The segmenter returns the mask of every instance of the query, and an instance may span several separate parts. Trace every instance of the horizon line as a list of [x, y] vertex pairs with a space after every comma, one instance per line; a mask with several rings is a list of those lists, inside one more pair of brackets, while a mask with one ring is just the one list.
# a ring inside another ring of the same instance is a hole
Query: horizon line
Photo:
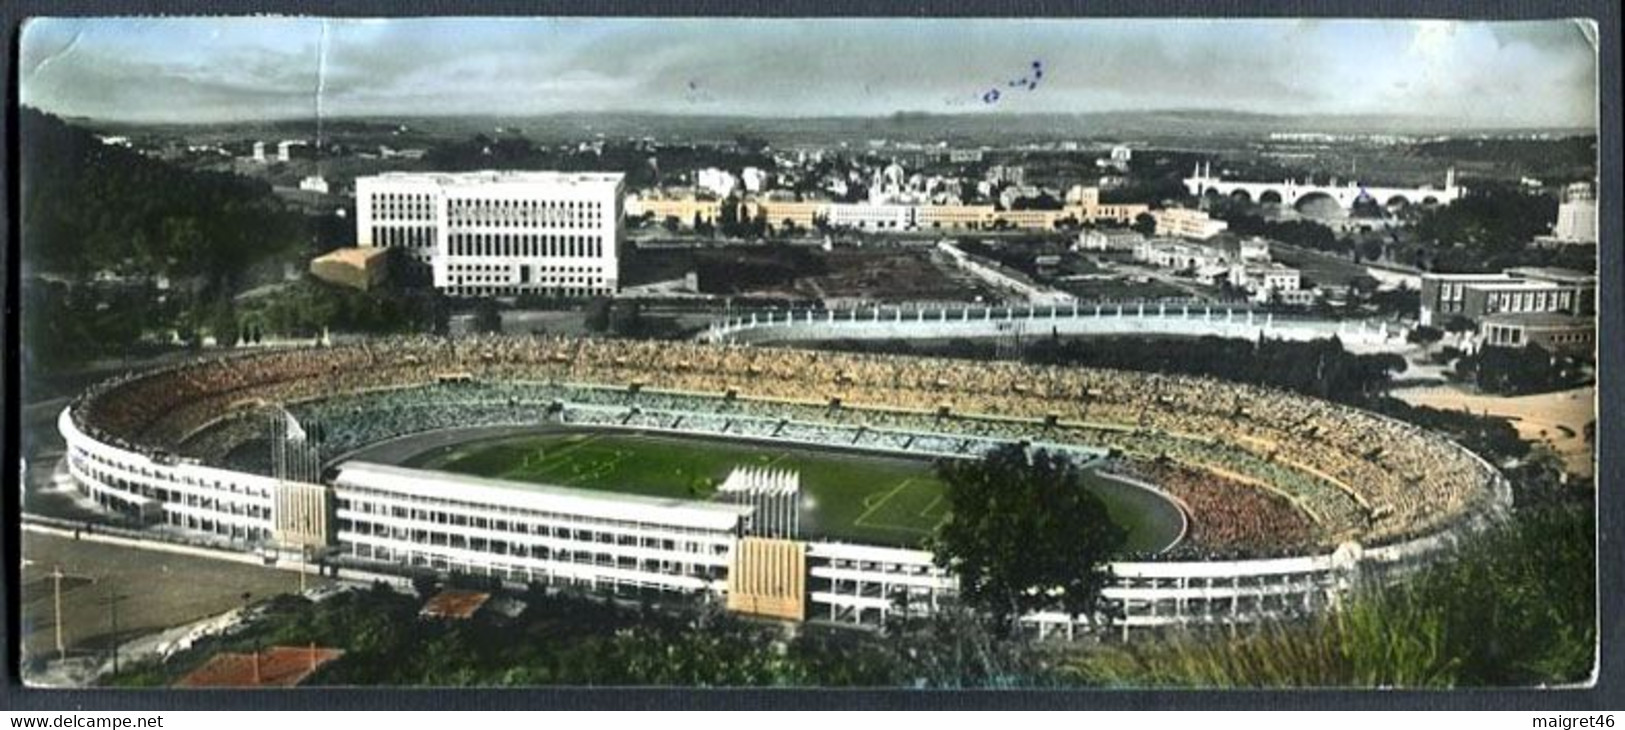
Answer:
[[[489, 112], [441, 113], [426, 112], [414, 113], [337, 113], [321, 115], [270, 115], [259, 117], [179, 120], [66, 114], [27, 104], [19, 104], [19, 109], [30, 109], [66, 120], [100, 123], [142, 125], [206, 126], [263, 123], [317, 123], [324, 120], [355, 121], [389, 119], [535, 119], [592, 116], [622, 116], [633, 118], [721, 119], [775, 121], [886, 121], [910, 118], [1024, 118], [1175, 114], [1211, 114], [1273, 118], [1288, 121], [1319, 119], [1328, 121], [1370, 119], [1402, 120], [1423, 125], [1436, 124], [1441, 130], [1502, 131], [1562, 130], [1581, 133], [1598, 134], [1597, 126], [1464, 124], [1446, 116], [1373, 112], [1355, 113], [1314, 113], [1268, 112], [1206, 107], [1179, 107], [1090, 111], [1030, 111], [990, 110], [943, 112], [916, 110], [902, 110], [881, 114], [780, 115], [745, 112], [697, 112], [642, 110], [593, 110], [520, 113]], [[1377, 129], [1361, 133], [1377, 134]], [[1399, 136], [1417, 131], [1394, 133]]]

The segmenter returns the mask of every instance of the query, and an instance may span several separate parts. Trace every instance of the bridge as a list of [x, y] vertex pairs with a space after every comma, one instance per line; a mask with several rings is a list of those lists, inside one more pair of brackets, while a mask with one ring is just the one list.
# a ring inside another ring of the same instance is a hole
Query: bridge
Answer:
[[1403, 187], [1366, 186], [1356, 182], [1342, 184], [1320, 185], [1308, 180], [1284, 180], [1277, 182], [1229, 181], [1213, 175], [1210, 163], [1197, 166], [1192, 175], [1183, 181], [1190, 194], [1198, 196], [1208, 195], [1237, 196], [1256, 202], [1275, 202], [1295, 207], [1312, 199], [1323, 197], [1334, 201], [1347, 212], [1352, 209], [1357, 200], [1365, 199], [1386, 206], [1417, 204], [1448, 204], [1463, 196], [1466, 190], [1455, 183], [1455, 168], [1448, 169], [1444, 188], [1429, 186], [1407, 188]]

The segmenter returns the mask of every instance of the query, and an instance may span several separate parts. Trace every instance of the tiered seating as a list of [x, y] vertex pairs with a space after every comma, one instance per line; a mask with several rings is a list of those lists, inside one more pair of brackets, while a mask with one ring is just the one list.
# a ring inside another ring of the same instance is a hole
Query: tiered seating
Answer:
[[[815, 440], [829, 436], [837, 443], [933, 453], [975, 453], [1002, 439], [1109, 449], [1144, 460], [1162, 459], [1240, 484], [1266, 484], [1313, 517], [1319, 542], [1353, 539], [1387, 541], [1435, 530], [1490, 501], [1492, 470], [1441, 437], [1383, 417], [1293, 394], [1201, 378], [1105, 370], [688, 343], [523, 337], [484, 337], [454, 340], [416, 338], [203, 360], [106, 382], [78, 398], [73, 409], [80, 428], [118, 446], [171, 453], [211, 443], [198, 431], [230, 412], [267, 403], [289, 404], [321, 422], [356, 423], [329, 434], [328, 452], [399, 433], [461, 425], [539, 422], [554, 401], [606, 410], [569, 409], [558, 416], [567, 423], [691, 428], [703, 432]], [[345, 408], [368, 417], [344, 419]]]

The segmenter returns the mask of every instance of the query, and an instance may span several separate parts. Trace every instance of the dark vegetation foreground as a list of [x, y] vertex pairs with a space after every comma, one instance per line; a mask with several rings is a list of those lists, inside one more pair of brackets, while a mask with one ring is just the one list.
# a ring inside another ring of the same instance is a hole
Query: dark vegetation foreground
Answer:
[[236, 635], [204, 641], [164, 663], [128, 668], [108, 683], [127, 686], [166, 686], [220, 650], [249, 651], [273, 645], [337, 647], [347, 653], [311, 679], [321, 685], [495, 686], [570, 685], [977, 687], [1134, 686], [1229, 687], [1432, 687], [1564, 684], [1588, 681], [1596, 656], [1593, 520], [1589, 506], [1568, 500], [1523, 511], [1501, 527], [1467, 541], [1456, 554], [1421, 572], [1407, 585], [1361, 593], [1339, 614], [1252, 630], [1138, 638], [1127, 644], [1058, 644], [999, 638], [999, 632], [955, 609], [929, 620], [893, 624], [883, 633], [807, 624], [797, 627], [740, 620], [703, 601], [673, 600], [662, 606], [612, 603], [599, 598], [531, 590], [517, 595], [529, 607], [513, 619], [485, 612], [466, 622], [420, 619], [422, 597], [379, 586], [347, 592], [320, 602], [285, 596], [266, 603], [264, 617]]

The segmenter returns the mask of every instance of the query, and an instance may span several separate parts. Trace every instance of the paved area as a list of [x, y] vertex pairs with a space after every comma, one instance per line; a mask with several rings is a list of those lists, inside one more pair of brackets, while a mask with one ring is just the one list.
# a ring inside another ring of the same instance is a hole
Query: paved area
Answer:
[[[23, 562], [20, 587], [22, 654], [25, 666], [31, 657], [54, 657], [56, 620], [53, 568], [61, 568], [62, 633], [69, 656], [108, 651], [115, 637], [121, 642], [149, 633], [189, 623], [279, 594], [299, 591], [300, 576], [295, 572], [262, 566], [176, 554], [24, 530], [21, 541]], [[321, 580], [312, 574], [306, 579], [309, 586], [317, 585]]]
[[1594, 446], [1585, 441], [1584, 426], [1596, 418], [1596, 391], [1592, 386], [1572, 390], [1524, 396], [1508, 397], [1471, 393], [1457, 386], [1449, 385], [1397, 389], [1391, 394], [1407, 403], [1447, 410], [1466, 410], [1474, 413], [1507, 418], [1525, 440], [1548, 444], [1563, 458], [1567, 469], [1576, 475], [1589, 476], [1594, 472]]

